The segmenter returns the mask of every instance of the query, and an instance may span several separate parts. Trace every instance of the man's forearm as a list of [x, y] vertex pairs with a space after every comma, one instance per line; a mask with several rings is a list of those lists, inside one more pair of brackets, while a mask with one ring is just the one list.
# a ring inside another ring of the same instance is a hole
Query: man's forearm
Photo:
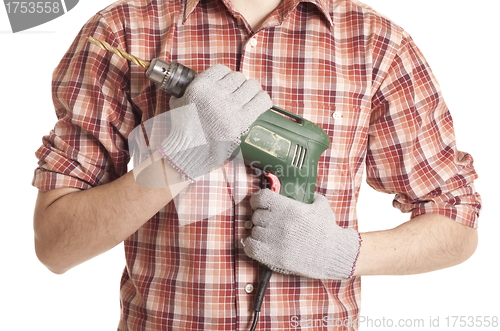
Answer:
[[164, 163], [163, 159], [157, 158], [157, 162], [140, 173], [141, 181], [146, 182], [144, 178], [149, 171], [153, 171], [152, 178], [164, 178], [158, 175], [158, 171], [164, 174], [168, 173], [167, 182], [162, 184], [162, 188], [147, 188], [142, 185], [138, 185], [133, 172], [128, 173], [122, 177], [111, 183], [86, 190], [64, 188], [46, 192], [40, 192], [37, 201], [34, 218], [35, 238], [35, 244], [38, 257], [50, 270], [56, 273], [62, 273], [77, 265], [114, 247], [132, 234], [153, 216], [187, 185], [174, 170]]
[[464, 262], [472, 255], [477, 246], [477, 230], [460, 224], [446, 217], [438, 215], [426, 214], [417, 217], [395, 228], [390, 230], [362, 233], [362, 244], [354, 275], [358, 276], [367, 275], [405, 275], [422, 273], [445, 268]]

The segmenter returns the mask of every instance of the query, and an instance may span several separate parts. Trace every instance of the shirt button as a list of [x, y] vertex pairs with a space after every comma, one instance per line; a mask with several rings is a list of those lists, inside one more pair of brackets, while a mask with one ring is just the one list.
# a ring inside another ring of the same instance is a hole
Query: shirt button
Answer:
[[258, 43], [257, 39], [255, 38], [251, 38], [249, 41], [250, 46], [252, 47], [256, 47]]
[[245, 287], [245, 292], [249, 294], [253, 292], [254, 288], [255, 287], [251, 284], [247, 284]]
[[252, 221], [250, 220], [246, 220], [248, 221], [245, 221], [244, 225], [245, 229], [249, 230], [252, 229], [253, 225]]
[[332, 113], [332, 118], [336, 120], [340, 120], [342, 117], [342, 113], [338, 111], [336, 111]]

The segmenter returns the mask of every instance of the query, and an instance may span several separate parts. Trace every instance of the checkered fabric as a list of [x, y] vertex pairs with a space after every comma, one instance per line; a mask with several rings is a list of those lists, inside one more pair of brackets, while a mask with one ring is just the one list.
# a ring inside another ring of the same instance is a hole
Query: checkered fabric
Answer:
[[[324, 153], [319, 164], [317, 190], [328, 198], [340, 226], [357, 228], [356, 204], [365, 167], [368, 182], [374, 189], [395, 195], [394, 206], [414, 216], [426, 213], [442, 214], [470, 227], [476, 227], [481, 199], [472, 186], [476, 177], [471, 156], [456, 149], [452, 120], [437, 83], [421, 53], [404, 30], [367, 6], [353, 0], [285, 0], [258, 31], [254, 31], [226, 0], [124, 0], [109, 6], [87, 22], [54, 72], [53, 95], [58, 121], [36, 154], [39, 160], [33, 183], [42, 191], [65, 187], [86, 189], [112, 181], [125, 173], [130, 159], [127, 140], [131, 131], [146, 120], [169, 110], [169, 97], [145, 77], [144, 69], [88, 43], [85, 37], [93, 36], [146, 60], [157, 58], [177, 61], [199, 72], [219, 62], [258, 80], [276, 105], [306, 118], [322, 127], [331, 138], [331, 148]], [[258, 282], [260, 266], [245, 255], [239, 241], [249, 235], [248, 225], [252, 212], [247, 199], [260, 186], [252, 171], [231, 161], [193, 185], [125, 241], [126, 265], [121, 283], [121, 318], [118, 330], [247, 330], [251, 321], [254, 293], [248, 293]], [[343, 281], [310, 279], [274, 273], [262, 309], [259, 330], [356, 330], [360, 306], [360, 279], [356, 277]]]

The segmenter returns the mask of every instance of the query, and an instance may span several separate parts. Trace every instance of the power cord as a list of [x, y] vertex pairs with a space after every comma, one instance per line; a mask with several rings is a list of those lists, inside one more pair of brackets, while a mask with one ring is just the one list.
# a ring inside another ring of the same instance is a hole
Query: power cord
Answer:
[[249, 331], [254, 331], [258, 323], [261, 307], [269, 282], [272, 272], [267, 266], [263, 266], [263, 270], [259, 282], [259, 284], [253, 308], [254, 312], [254, 316], [252, 325]]

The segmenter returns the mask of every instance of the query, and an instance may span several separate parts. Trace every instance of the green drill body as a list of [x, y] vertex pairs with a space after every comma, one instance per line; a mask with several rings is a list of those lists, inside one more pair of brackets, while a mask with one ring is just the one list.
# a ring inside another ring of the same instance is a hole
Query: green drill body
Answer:
[[242, 137], [240, 146], [245, 163], [252, 168], [262, 170], [269, 181], [270, 188], [287, 197], [306, 203], [312, 203], [314, 198], [318, 169], [319, 158], [330, 145], [329, 136], [317, 125], [299, 116], [277, 107], [273, 107], [262, 114], [251, 126], [247, 134]]

